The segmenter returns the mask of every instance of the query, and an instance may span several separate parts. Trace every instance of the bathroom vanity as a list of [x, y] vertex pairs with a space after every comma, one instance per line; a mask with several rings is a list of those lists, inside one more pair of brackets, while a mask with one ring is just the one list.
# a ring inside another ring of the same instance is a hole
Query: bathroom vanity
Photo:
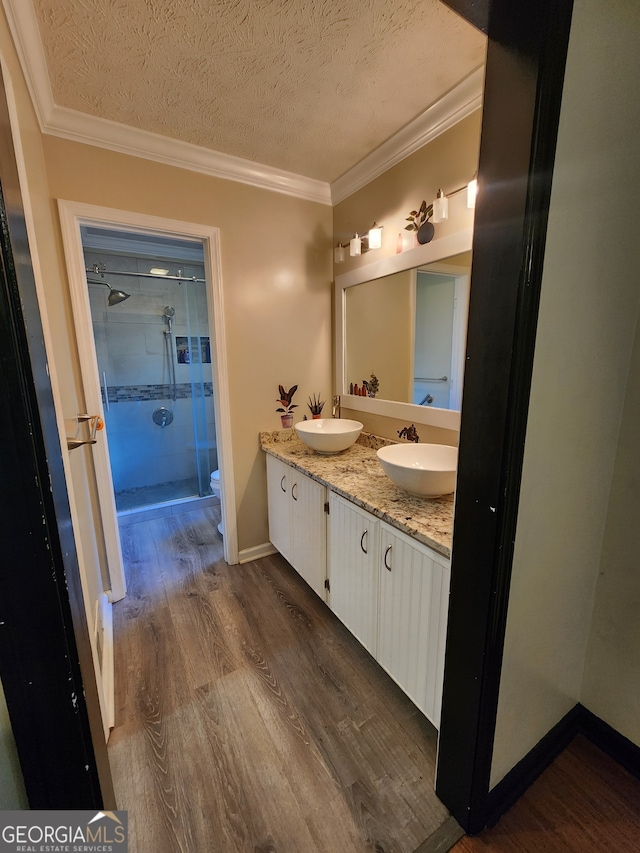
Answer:
[[450, 549], [453, 515], [453, 495], [432, 499], [414, 497], [396, 487], [383, 472], [374, 451], [388, 441], [363, 434], [351, 448], [335, 456], [321, 456], [308, 449], [291, 430], [260, 434], [261, 448], [267, 452], [267, 469], [270, 539], [273, 544], [435, 726], [439, 728], [448, 604]]

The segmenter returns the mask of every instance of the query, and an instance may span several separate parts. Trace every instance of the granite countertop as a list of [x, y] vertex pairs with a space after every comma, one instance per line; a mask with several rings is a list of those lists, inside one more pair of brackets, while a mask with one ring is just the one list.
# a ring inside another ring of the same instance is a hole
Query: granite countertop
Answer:
[[446, 557], [450, 558], [453, 520], [454, 495], [449, 495], [433, 499], [416, 497], [399, 488], [386, 476], [376, 456], [377, 448], [394, 442], [363, 433], [355, 444], [345, 451], [334, 455], [321, 455], [314, 452], [301, 441], [293, 429], [260, 433], [260, 446], [264, 451], [285, 462], [366, 510]]

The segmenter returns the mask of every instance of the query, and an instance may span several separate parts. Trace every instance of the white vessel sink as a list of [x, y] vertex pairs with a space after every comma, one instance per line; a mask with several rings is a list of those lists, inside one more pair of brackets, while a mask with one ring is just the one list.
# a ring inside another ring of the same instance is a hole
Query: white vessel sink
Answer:
[[327, 418], [303, 421], [294, 425], [299, 438], [312, 449], [321, 454], [332, 454], [340, 452], [351, 446], [357, 439], [363, 428], [363, 424], [355, 420]]
[[380, 448], [376, 453], [385, 473], [397, 486], [415, 495], [426, 497], [435, 497], [452, 493], [455, 487], [458, 448], [449, 446], [434, 444], [395, 444]]

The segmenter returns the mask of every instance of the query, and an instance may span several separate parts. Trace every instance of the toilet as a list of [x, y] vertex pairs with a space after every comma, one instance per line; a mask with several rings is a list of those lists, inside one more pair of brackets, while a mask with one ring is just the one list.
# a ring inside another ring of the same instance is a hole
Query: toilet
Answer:
[[[213, 495], [219, 499], [221, 498], [220, 471], [216, 470], [211, 472], [210, 481], [210, 488]], [[223, 530], [222, 521], [218, 525], [218, 532], [223, 536]]]

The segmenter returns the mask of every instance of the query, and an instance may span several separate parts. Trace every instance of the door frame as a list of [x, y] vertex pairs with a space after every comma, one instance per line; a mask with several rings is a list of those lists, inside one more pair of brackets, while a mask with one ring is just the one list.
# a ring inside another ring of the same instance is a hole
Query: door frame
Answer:
[[[212, 355], [213, 389], [216, 432], [219, 442], [222, 523], [225, 534], [223, 539], [224, 557], [229, 564], [238, 563], [238, 545], [230, 411], [220, 249], [219, 228], [83, 203], [59, 199], [58, 206], [86, 406], [89, 412], [105, 417], [103, 406], [81, 235], [82, 225], [147, 233], [156, 236], [176, 237], [199, 240], [203, 245], [209, 317], [210, 336], [213, 340]], [[108, 440], [99, 440], [93, 449], [96, 478], [110, 578], [112, 600], [117, 601], [125, 596], [126, 588], [109, 453]]]
[[[478, 176], [479, 186], [473, 238], [471, 286], [452, 551], [451, 582], [441, 722], [435, 792], [468, 834], [476, 834], [511, 805], [513, 791], [491, 789], [490, 781], [526, 431], [549, 207], [573, 0], [523, 0], [441, 0], [488, 35], [485, 88]], [[557, 754], [547, 747], [537, 759], [535, 775], [517, 780], [521, 793]]]
[[[445, 264], [432, 263], [426, 268], [418, 267], [415, 272], [414, 293], [414, 307], [417, 303], [417, 276], [419, 272], [425, 275], [447, 275], [454, 279], [454, 305], [452, 327], [452, 348], [450, 366], [450, 388], [448, 409], [453, 410], [461, 410], [462, 392], [464, 380], [465, 350], [464, 343], [466, 339], [470, 292], [470, 277], [469, 270], [463, 267], [449, 266]], [[415, 353], [415, 342], [411, 350]], [[411, 372], [416, 373], [413, 366]], [[413, 332], [415, 338], [415, 328]]]
[[91, 632], [87, 622], [82, 573], [73, 532], [73, 509], [67, 489], [67, 472], [60, 431], [61, 414], [56, 407], [55, 379], [47, 355], [50, 333], [42, 306], [41, 276], [25, 165], [10, 75], [0, 56], [0, 176], [6, 208], [2, 209], [0, 236], [0, 354], [0, 429], [3, 475], [0, 479], [0, 503], [4, 544], [0, 580], [0, 673], [30, 808], [43, 809], [116, 807], [101, 715], [101, 703], [92, 654]]

